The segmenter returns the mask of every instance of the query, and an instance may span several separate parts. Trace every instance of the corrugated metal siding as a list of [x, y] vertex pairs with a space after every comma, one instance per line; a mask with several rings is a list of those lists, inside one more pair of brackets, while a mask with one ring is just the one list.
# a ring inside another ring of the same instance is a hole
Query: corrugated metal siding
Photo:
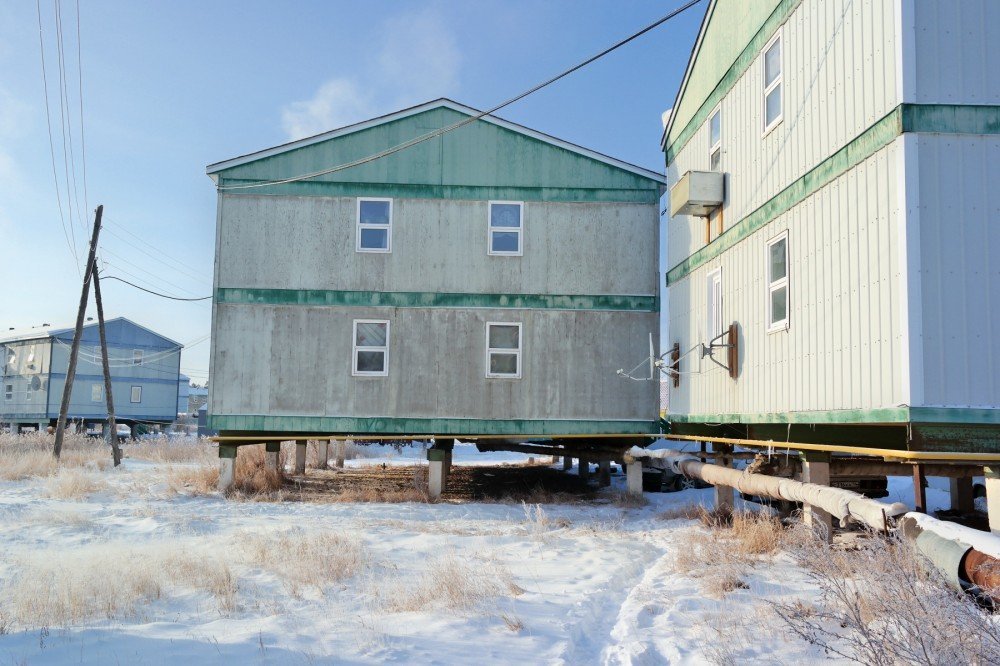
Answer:
[[[697, 352], [682, 362], [682, 370], [702, 373], [682, 376], [681, 385], [670, 395], [670, 413], [699, 415], [824, 410], [867, 409], [899, 405], [904, 398], [899, 345], [901, 335], [899, 297], [897, 173], [902, 140], [898, 139], [785, 214], [669, 289], [670, 336], [665, 347], [679, 341], [682, 351], [705, 340], [707, 275], [721, 265], [723, 276], [723, 320], [739, 322], [740, 330], [740, 375], [736, 381], [706, 359], [699, 363]], [[767, 334], [766, 241], [789, 230], [791, 319], [789, 331]]]
[[912, 31], [914, 62], [906, 62], [903, 66], [912, 67], [915, 63], [914, 91], [906, 91], [906, 102], [966, 104], [1000, 104], [1000, 3], [995, 0], [918, 0], [913, 3], [913, 25], [903, 27]]
[[924, 406], [1000, 407], [1000, 352], [997, 348], [996, 335], [1000, 333], [1000, 232], [1000, 137], [994, 136], [919, 134], [917, 140], [919, 174], [908, 174], [909, 178], [918, 180], [920, 252], [920, 298], [923, 352]]
[[[896, 84], [895, 3], [884, 0], [804, 0], [782, 28], [783, 52], [783, 122], [762, 138], [763, 85], [760, 58], [751, 66], [721, 103], [723, 118], [723, 149], [722, 170], [727, 172], [727, 200], [723, 210], [726, 228], [739, 221], [888, 113], [899, 103]], [[680, 215], [668, 222], [668, 266], [673, 267], [704, 244], [704, 220]], [[709, 170], [709, 136], [706, 122], [668, 168], [668, 180], [672, 184], [688, 170]]]

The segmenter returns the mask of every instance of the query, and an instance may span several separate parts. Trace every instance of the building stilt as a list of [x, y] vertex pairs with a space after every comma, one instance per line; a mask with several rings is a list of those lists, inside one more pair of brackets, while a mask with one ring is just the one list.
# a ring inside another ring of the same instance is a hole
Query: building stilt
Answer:
[[329, 440], [319, 441], [317, 446], [318, 452], [318, 460], [317, 469], [328, 469], [329, 453]]
[[600, 487], [607, 487], [611, 485], [611, 461], [608, 459], [601, 459], [598, 464], [598, 483]]
[[[728, 486], [714, 485], [714, 496], [715, 510], [721, 514], [732, 511], [735, 505], [735, 488]], [[726, 467], [730, 467], [731, 463], [731, 459], [726, 456], [721, 456], [717, 459], [716, 464]], [[732, 447], [724, 445], [713, 445], [713, 450], [717, 450], [721, 452], [727, 452], [731, 451]]]
[[335, 464], [337, 468], [344, 468], [345, 464], [346, 445], [346, 441], [340, 440], [335, 443]]
[[643, 476], [641, 460], [627, 457], [625, 461], [626, 471], [627, 494], [636, 497], [641, 497], [643, 494]]
[[446, 479], [445, 465], [448, 452], [443, 449], [435, 448], [431, 448], [427, 450], [427, 457], [429, 466], [428, 473], [428, 493], [431, 499], [439, 499], [445, 489]]
[[993, 534], [1000, 534], [1000, 466], [993, 466], [991, 467], [984, 467], [984, 478], [986, 494], [987, 509], [990, 529]]
[[573, 458], [567, 455], [563, 457], [562, 463], [562, 467], [563, 471], [568, 471], [572, 469], [573, 462]]
[[589, 481], [590, 475], [590, 460], [585, 458], [581, 457], [578, 460], [578, 476], [585, 482]]
[[[830, 482], [830, 457], [828, 453], [814, 452], [802, 452], [802, 467], [801, 478], [802, 482], [828, 486]], [[832, 517], [828, 512], [804, 502], [803, 507], [803, 520], [805, 524], [820, 533], [820, 535], [828, 541], [832, 541], [832, 534], [833, 526]]]
[[305, 474], [306, 460], [306, 454], [307, 444], [306, 440], [296, 440], [295, 453], [295, 465], [294, 469], [296, 474]]
[[219, 445], [219, 470], [218, 489], [221, 493], [225, 494], [232, 490], [235, 480], [235, 463], [238, 447], [230, 445]]
[[274, 471], [278, 471], [280, 450], [280, 442], [267, 442], [265, 445], [265, 468]]
[[950, 489], [951, 509], [963, 512], [971, 512], [974, 508], [973, 483], [973, 479], [969, 477], [953, 477], [949, 479], [950, 483]]

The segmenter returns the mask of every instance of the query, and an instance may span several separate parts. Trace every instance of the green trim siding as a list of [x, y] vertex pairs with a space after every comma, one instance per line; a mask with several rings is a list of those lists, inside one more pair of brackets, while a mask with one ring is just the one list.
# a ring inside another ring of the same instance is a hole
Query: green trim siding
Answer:
[[677, 282], [705, 263], [713, 259], [768, 224], [889, 144], [904, 132], [966, 134], [1000, 134], [1000, 106], [926, 105], [901, 104], [842, 148], [831, 155], [755, 210], [724, 231], [716, 240], [701, 248], [669, 270], [666, 276], [667, 286]]
[[758, 423], [776, 424], [881, 424], [936, 423], [995, 425], [1000, 423], [1000, 409], [955, 408], [939, 407], [914, 407], [901, 406], [866, 410], [860, 409], [741, 414], [737, 413], [695, 414], [666, 414], [665, 421], [683, 423], [753, 424]]
[[221, 304], [257, 304], [354, 307], [443, 308], [530, 309], [626, 311], [633, 312], [659, 312], [658, 296], [600, 295], [491, 294], [461, 293], [404, 292], [229, 288], [218, 288], [215, 293], [215, 302]]
[[669, 134], [665, 151], [665, 162], [668, 166], [684, 148], [700, 126], [706, 121], [710, 113], [731, 90], [756, 59], [766, 44], [803, 0], [782, 0], [751, 39], [697, 110], [671, 142]]
[[[259, 195], [345, 197], [361, 197], [370, 196], [421, 199], [471, 200], [496, 200], [573, 203], [625, 203], [658, 205], [662, 192], [666, 190], [661, 186], [644, 189], [606, 189], [539, 187], [439, 185], [427, 184], [398, 184], [307, 181], [242, 190], [219, 191], [222, 196]], [[219, 186], [250, 184], [258, 181], [255, 179], [219, 178]]]
[[271, 432], [370, 434], [421, 435], [512, 435], [517, 436], [623, 434], [656, 434], [660, 431], [655, 420], [551, 420], [514, 419], [506, 420], [392, 417], [352, 417], [273, 415], [225, 415], [208, 415], [208, 427], [214, 430]]

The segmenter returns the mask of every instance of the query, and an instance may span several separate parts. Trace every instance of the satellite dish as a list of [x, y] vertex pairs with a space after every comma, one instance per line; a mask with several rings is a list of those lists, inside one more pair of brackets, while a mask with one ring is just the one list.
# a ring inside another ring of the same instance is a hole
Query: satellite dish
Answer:
[[41, 382], [39, 377], [36, 375], [31, 378], [30, 382], [30, 386], [31, 390], [36, 391], [41, 388]]

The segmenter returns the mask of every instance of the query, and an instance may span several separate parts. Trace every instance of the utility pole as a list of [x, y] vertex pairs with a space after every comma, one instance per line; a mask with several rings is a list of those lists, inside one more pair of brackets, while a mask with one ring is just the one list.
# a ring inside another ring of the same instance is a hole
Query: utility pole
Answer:
[[55, 458], [59, 459], [61, 453], [73, 382], [76, 370], [79, 349], [91, 280], [96, 262], [96, 254], [103, 210], [103, 205], [99, 205], [96, 210], [95, 219], [89, 251], [86, 269], [83, 276], [83, 285], [78, 310], [73, 341], [65, 380], [59, 417], [57, 423], [53, 453]]
[[98, 271], [96, 261], [92, 268], [92, 276], [94, 287], [94, 295], [97, 309], [103, 371], [106, 403], [108, 412], [107, 430], [105, 436], [105, 441], [112, 447], [114, 466], [118, 467], [121, 462], [121, 451], [118, 443], [109, 359], [108, 348], [106, 340], [105, 323]]

